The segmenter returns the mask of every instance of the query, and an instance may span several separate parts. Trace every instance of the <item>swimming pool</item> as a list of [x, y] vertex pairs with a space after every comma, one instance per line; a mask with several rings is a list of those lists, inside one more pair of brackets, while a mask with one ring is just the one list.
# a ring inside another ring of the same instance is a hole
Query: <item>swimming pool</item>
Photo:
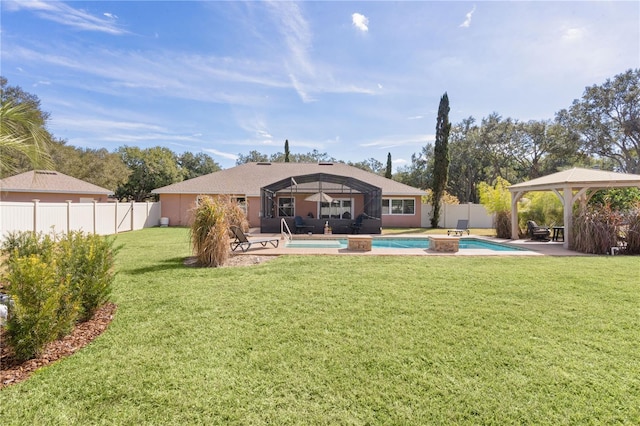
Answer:
[[[425, 249], [429, 248], [429, 238], [384, 238], [372, 238], [372, 249], [380, 248], [391, 249]], [[459, 250], [470, 249], [484, 249], [494, 251], [528, 251], [526, 249], [474, 238], [459, 238]], [[293, 240], [286, 243], [286, 248], [330, 248], [343, 249], [347, 248], [347, 239], [318, 239], [316, 240], [311, 239], [307, 240]]]

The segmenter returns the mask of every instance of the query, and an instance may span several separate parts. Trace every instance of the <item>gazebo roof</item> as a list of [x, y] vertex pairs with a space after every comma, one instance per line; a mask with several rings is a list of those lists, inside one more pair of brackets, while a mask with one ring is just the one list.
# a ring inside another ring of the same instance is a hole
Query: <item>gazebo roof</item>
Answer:
[[533, 191], [558, 189], [566, 187], [570, 187], [574, 189], [593, 188], [628, 187], [636, 186], [640, 187], [640, 175], [629, 174], [598, 170], [594, 169], [574, 168], [566, 170], [535, 179], [509, 186], [510, 192], [525, 191]]

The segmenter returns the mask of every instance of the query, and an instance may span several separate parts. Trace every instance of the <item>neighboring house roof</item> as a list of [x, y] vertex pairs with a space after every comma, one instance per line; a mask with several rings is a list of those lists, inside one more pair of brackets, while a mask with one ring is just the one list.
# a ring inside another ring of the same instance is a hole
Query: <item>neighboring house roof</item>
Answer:
[[594, 169], [573, 168], [528, 181], [512, 185], [508, 188], [512, 192], [519, 190], [530, 191], [556, 189], [566, 187], [578, 188], [587, 187], [593, 188], [624, 187], [640, 186], [640, 175], [619, 173]]
[[[245, 164], [180, 182], [151, 191], [157, 194], [223, 194], [253, 196], [260, 196], [260, 189], [273, 183], [291, 177], [322, 173], [343, 176], [348, 176], [381, 188], [383, 196], [419, 196], [426, 195], [424, 191], [342, 163], [254, 163]], [[323, 189], [329, 192], [332, 190], [327, 186], [323, 185]]]
[[112, 191], [56, 171], [37, 170], [23, 173], [0, 180], [0, 191], [7, 192], [61, 193], [76, 194], [102, 194], [109, 195], [114, 193]]

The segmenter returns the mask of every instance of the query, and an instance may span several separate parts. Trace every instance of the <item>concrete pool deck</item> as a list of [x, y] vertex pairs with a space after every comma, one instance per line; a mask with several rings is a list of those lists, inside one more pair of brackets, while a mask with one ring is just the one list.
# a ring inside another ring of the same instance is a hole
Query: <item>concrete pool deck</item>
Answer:
[[[285, 239], [281, 239], [279, 247], [275, 248], [271, 247], [264, 248], [259, 244], [254, 244], [245, 254], [236, 250], [235, 254], [268, 255], [338, 255], [345, 254], [349, 255], [366, 256], [376, 255], [395, 256], [403, 255], [408, 256], [538, 256], [542, 255], [555, 256], [584, 256], [588, 254], [565, 249], [562, 242], [551, 242], [534, 241], [527, 239], [516, 240], [500, 239], [494, 237], [478, 236], [473, 234], [469, 236], [479, 240], [484, 240], [517, 248], [513, 251], [495, 251], [487, 249], [463, 249], [454, 253], [437, 252], [427, 249], [402, 249], [376, 248], [371, 251], [355, 251], [344, 248], [287, 248]], [[310, 236], [306, 235], [294, 235], [293, 240], [319, 240], [346, 238], [347, 235], [314, 235]], [[376, 235], [375, 238], [425, 238], [429, 236], [425, 234], [398, 234], [394, 235]], [[251, 232], [250, 239], [267, 237], [280, 238], [281, 234], [263, 234]]]

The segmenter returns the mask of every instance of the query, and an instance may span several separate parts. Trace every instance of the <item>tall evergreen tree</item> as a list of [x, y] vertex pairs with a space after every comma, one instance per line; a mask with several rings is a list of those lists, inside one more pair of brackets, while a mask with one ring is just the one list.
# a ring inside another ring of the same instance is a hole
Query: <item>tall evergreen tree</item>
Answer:
[[389, 152], [387, 157], [387, 161], [385, 173], [385, 177], [389, 179], [393, 178], [392, 177], [392, 168], [391, 153]]
[[288, 140], [289, 139], [285, 140], [284, 151], [284, 162], [290, 162], [289, 153], [290, 155], [289, 146]]
[[451, 125], [448, 117], [450, 109], [448, 96], [446, 91], [440, 101], [437, 119], [435, 144], [434, 149], [434, 163], [432, 187], [431, 186], [433, 199], [432, 204], [433, 208], [431, 222], [432, 228], [437, 228], [440, 215], [441, 199], [447, 185], [449, 164], [448, 141]]

